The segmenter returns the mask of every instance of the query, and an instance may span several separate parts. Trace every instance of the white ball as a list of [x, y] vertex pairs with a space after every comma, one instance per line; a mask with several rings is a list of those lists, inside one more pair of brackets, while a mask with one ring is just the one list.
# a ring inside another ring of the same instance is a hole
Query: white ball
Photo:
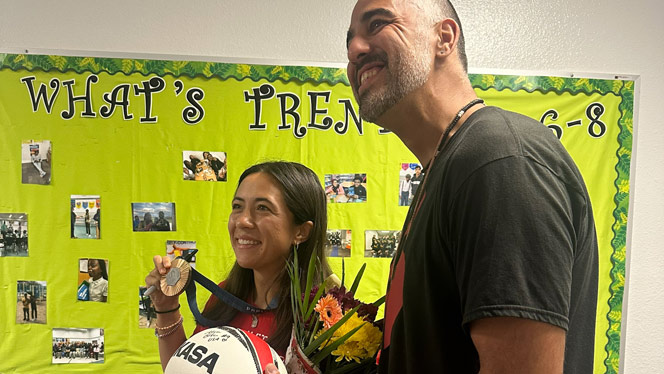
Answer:
[[253, 334], [234, 327], [223, 326], [204, 330], [196, 334], [183, 343], [176, 351], [170, 359], [165, 370], [164, 374], [192, 374], [201, 373], [214, 374], [218, 373], [231, 374], [263, 374], [265, 367], [268, 363], [274, 363], [282, 374], [287, 374], [285, 366], [277, 353], [262, 339]]

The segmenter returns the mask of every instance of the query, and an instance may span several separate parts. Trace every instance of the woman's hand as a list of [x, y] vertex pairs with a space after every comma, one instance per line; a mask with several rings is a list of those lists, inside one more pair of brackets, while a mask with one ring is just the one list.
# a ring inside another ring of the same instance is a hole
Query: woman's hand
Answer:
[[163, 311], [177, 308], [179, 301], [179, 296], [167, 296], [162, 293], [160, 284], [162, 276], [167, 274], [171, 267], [171, 261], [169, 257], [156, 255], [153, 258], [155, 268], [146, 276], [145, 281], [146, 287], [154, 286], [155, 290], [150, 295], [151, 299], [156, 311]]

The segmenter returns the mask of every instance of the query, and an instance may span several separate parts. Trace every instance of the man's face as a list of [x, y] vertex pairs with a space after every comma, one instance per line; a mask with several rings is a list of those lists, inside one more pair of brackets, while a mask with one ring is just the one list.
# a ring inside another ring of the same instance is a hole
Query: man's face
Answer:
[[415, 174], [418, 176], [420, 175], [421, 171], [421, 169], [420, 168], [416, 168], [415, 170]]
[[347, 38], [347, 46], [349, 63], [347, 72], [352, 89], [360, 108], [360, 114], [365, 120], [374, 122], [388, 110], [414, 90], [422, 86], [428, 78], [432, 65], [432, 49], [429, 43], [429, 25], [423, 24], [425, 18], [418, 14], [419, 10], [411, 4], [404, 1], [380, 0], [359, 0], [353, 12]]
[[361, 184], [361, 181], [356, 179], [355, 181], [354, 179], [354, 186], [357, 187]]

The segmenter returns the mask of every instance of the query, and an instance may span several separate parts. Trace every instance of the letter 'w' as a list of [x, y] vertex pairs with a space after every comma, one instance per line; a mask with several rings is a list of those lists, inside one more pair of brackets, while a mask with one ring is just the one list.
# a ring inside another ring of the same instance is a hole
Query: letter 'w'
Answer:
[[50, 114], [54, 103], [60, 88], [60, 81], [56, 78], [51, 79], [49, 85], [53, 90], [49, 98], [47, 95], [47, 88], [44, 83], [40, 83], [38, 91], [35, 96], [35, 92], [33, 82], [36, 78], [32, 76], [21, 78], [21, 80], [26, 86], [31, 100], [33, 112], [37, 112], [40, 102], [44, 101], [44, 106], [48, 114]]

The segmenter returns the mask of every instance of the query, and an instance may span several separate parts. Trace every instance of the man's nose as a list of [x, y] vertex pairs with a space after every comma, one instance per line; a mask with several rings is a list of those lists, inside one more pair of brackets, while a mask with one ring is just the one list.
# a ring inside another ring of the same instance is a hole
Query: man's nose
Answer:
[[349, 63], [356, 64], [361, 61], [364, 56], [366, 56], [370, 49], [370, 47], [366, 39], [359, 36], [355, 36], [348, 42], [347, 52]]

